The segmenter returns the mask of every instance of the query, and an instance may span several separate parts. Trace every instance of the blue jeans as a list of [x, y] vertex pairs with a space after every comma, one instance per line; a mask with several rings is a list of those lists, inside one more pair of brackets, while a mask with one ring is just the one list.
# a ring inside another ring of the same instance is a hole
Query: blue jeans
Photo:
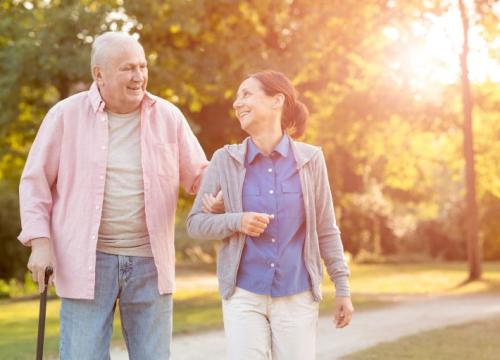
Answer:
[[143, 257], [110, 255], [97, 251], [96, 270], [95, 296], [93, 300], [62, 298], [60, 317], [61, 321], [60, 354], [60, 360], [107, 360], [111, 358], [109, 350], [114, 312], [118, 300], [121, 318], [122, 328], [128, 351], [130, 360], [141, 359], [170, 359], [170, 353], [172, 322], [172, 294], [159, 295], [157, 273], [153, 258]]

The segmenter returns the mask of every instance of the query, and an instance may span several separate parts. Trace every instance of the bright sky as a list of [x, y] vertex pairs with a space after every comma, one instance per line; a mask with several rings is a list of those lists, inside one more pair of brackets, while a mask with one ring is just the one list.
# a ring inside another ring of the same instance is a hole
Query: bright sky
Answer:
[[[459, 56], [462, 49], [463, 32], [459, 10], [456, 5], [454, 8], [442, 16], [433, 18], [430, 24], [415, 23], [413, 27], [413, 34], [421, 36], [422, 41], [411, 45], [403, 51], [401, 57], [393, 59], [390, 66], [396, 69], [403, 68], [414, 81], [423, 85], [430, 80], [447, 84], [456, 83], [460, 76], [460, 69]], [[500, 83], [500, 59], [493, 59], [489, 56], [487, 43], [480, 34], [481, 28], [477, 26], [471, 26], [469, 34], [469, 43], [470, 51], [468, 59], [470, 79], [474, 82], [483, 82], [487, 80]], [[389, 39], [397, 40], [400, 36], [398, 30], [393, 28], [386, 28], [384, 33]], [[500, 38], [491, 45], [500, 49]], [[496, 11], [500, 12], [500, 3], [496, 3]]]

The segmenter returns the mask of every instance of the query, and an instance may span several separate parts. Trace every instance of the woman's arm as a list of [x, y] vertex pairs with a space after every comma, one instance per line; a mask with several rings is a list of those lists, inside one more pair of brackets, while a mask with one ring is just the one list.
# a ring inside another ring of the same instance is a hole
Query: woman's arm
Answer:
[[[204, 213], [202, 209], [202, 199], [204, 194], [209, 193], [216, 195], [221, 189], [221, 176], [218, 164], [223, 158], [222, 149], [215, 152], [209, 165], [203, 177], [200, 188], [197, 194], [192, 208], [187, 219], [187, 232], [190, 237], [202, 240], [209, 240], [222, 239], [230, 236], [236, 232], [240, 231], [242, 221], [243, 213], [228, 213], [220, 214]], [[226, 206], [226, 210], [229, 208]]]
[[325, 263], [330, 278], [335, 284], [337, 297], [346, 297], [350, 296], [349, 281], [348, 283], [349, 270], [344, 257], [342, 241], [341, 242], [340, 231], [336, 223], [332, 195], [328, 179], [326, 164], [323, 153], [320, 151], [315, 160], [315, 171], [316, 189], [315, 194], [316, 222], [321, 256]]

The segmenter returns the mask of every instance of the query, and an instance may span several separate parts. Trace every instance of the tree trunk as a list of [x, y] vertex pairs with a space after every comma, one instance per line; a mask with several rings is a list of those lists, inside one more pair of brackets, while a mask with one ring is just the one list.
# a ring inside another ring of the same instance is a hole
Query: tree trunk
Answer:
[[468, 69], [467, 57], [469, 52], [468, 36], [469, 30], [469, 19], [465, 5], [463, 0], [459, 0], [460, 11], [463, 28], [463, 49], [460, 57], [461, 71], [462, 96], [464, 120], [463, 127], [463, 133], [465, 165], [466, 207], [466, 230], [467, 248], [469, 271], [469, 281], [476, 280], [481, 277], [481, 255], [478, 232], [478, 214], [476, 198], [474, 160], [472, 115], [473, 105]]

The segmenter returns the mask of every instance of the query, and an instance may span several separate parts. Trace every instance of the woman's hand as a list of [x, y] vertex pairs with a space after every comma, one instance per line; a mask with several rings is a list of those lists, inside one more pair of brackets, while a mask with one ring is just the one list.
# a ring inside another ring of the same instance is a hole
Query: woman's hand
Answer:
[[269, 224], [270, 220], [274, 218], [274, 215], [265, 214], [265, 213], [248, 212], [244, 212], [241, 223], [241, 227], [240, 231], [245, 234], [254, 237], [259, 237], [265, 230]]
[[337, 328], [342, 328], [348, 325], [351, 321], [354, 309], [350, 297], [336, 297], [335, 302], [335, 312], [334, 321]]

